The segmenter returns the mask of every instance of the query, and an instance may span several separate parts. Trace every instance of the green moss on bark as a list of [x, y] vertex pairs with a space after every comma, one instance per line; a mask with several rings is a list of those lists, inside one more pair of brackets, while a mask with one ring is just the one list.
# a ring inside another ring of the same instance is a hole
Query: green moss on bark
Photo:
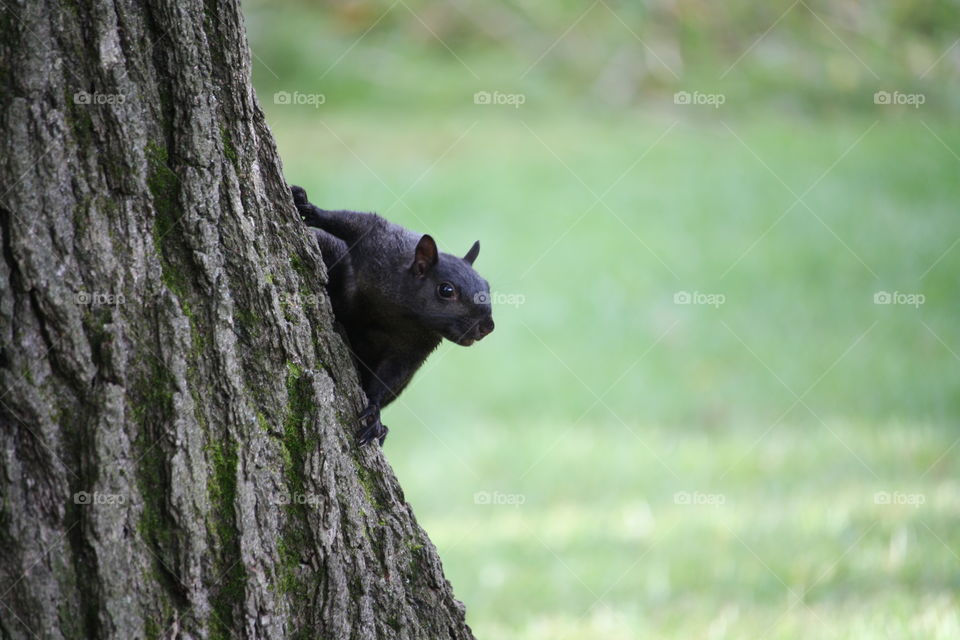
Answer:
[[311, 588], [299, 575], [299, 568], [311, 551], [310, 528], [307, 511], [309, 501], [301, 500], [305, 490], [304, 470], [309, 448], [318, 446], [315, 437], [308, 439], [305, 435], [305, 429], [312, 417], [314, 411], [310, 381], [298, 364], [287, 362], [287, 411], [283, 426], [282, 446], [284, 461], [284, 476], [288, 497], [284, 509], [287, 517], [278, 547], [281, 559], [279, 587], [282, 592], [290, 596], [295, 606], [310, 606]]
[[212, 470], [212, 474], [208, 481], [208, 490], [212, 507], [212, 531], [217, 547], [216, 571], [220, 581], [211, 600], [213, 611], [210, 621], [211, 638], [232, 638], [237, 628], [236, 612], [241, 609], [246, 589], [247, 575], [240, 551], [240, 538], [237, 526], [236, 511], [237, 472], [238, 459], [236, 443], [212, 440], [207, 448]]
[[147, 183], [152, 196], [155, 215], [153, 229], [154, 244], [160, 258], [162, 271], [162, 279], [165, 285], [180, 298], [184, 295], [189, 279], [183, 272], [183, 262], [175, 255], [171, 234], [179, 221], [180, 208], [178, 203], [180, 185], [177, 175], [169, 166], [169, 158], [165, 147], [152, 142], [146, 146], [146, 154], [148, 165]]
[[224, 150], [224, 154], [231, 162], [237, 169], [237, 161], [238, 159], [237, 154], [230, 137], [229, 132], [225, 126], [220, 127], [221, 138]]
[[137, 426], [134, 446], [137, 453], [136, 464], [136, 480], [140, 494], [143, 498], [143, 508], [138, 525], [139, 535], [150, 548], [154, 561], [151, 570], [156, 581], [163, 586], [163, 592], [167, 599], [161, 604], [166, 608], [183, 607], [187, 605], [181, 578], [177, 575], [179, 542], [174, 533], [176, 527], [168, 511], [167, 499], [170, 483], [167, 461], [168, 452], [163, 439], [174, 416], [175, 381], [169, 370], [157, 358], [149, 357], [142, 373], [136, 380], [130, 396], [133, 420]]

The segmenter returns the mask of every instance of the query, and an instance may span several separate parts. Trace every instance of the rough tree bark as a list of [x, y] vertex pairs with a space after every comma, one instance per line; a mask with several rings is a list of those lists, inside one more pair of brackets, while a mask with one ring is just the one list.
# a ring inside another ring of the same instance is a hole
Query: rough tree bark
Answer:
[[0, 638], [473, 638], [429, 540], [417, 523], [378, 447], [356, 448], [352, 433], [362, 398], [344, 346], [332, 329], [322, 263], [293, 210], [273, 141], [250, 84], [250, 59], [237, 0], [3, 0], [0, 4], [0, 248]]

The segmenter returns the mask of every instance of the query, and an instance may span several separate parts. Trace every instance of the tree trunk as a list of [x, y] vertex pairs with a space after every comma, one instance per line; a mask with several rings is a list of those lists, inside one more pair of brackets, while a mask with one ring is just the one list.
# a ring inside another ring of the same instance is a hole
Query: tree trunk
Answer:
[[0, 638], [472, 638], [433, 546], [417, 523], [379, 448], [357, 449], [353, 434], [363, 399], [345, 347], [332, 328], [323, 264], [294, 210], [272, 139], [250, 83], [250, 60], [237, 0], [6, 0], [0, 4], [0, 248]]

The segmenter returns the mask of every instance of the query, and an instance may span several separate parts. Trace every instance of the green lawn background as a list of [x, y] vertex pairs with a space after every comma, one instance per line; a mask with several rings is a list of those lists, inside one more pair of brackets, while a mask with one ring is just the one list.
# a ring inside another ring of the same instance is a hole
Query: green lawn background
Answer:
[[[671, 86], [617, 107], [565, 101], [566, 85], [530, 75], [523, 106], [474, 105], [471, 92], [497, 87], [469, 80], [450, 55], [394, 42], [397, 60], [352, 33], [323, 44], [279, 38], [281, 28], [307, 31], [301, 7], [274, 17], [254, 4], [251, 31], [257, 84], [288, 175], [320, 206], [374, 211], [437, 238], [443, 250], [461, 254], [480, 238], [478, 268], [499, 296], [494, 335], [468, 349], [444, 343], [383, 419], [392, 428], [385, 449], [480, 638], [960, 638], [960, 480], [957, 274], [960, 269], [960, 133], [946, 98], [914, 108], [874, 104], [870, 83], [841, 92], [836, 110], [809, 103], [810, 89], [758, 103], [754, 76], [731, 79], [721, 108], [673, 104]], [[368, 77], [415, 79], [435, 72], [435, 88], [397, 95]], [[497, 50], [463, 52], [465, 65], [505, 77]], [[324, 93], [318, 108], [272, 103], [279, 90]], [[883, 292], [922, 296], [922, 304], [876, 304]], [[292, 66], [287, 57], [299, 47], [322, 58]], [[684, 294], [723, 304], [677, 304]], [[323, 75], [337, 51], [348, 51], [334, 72]]]

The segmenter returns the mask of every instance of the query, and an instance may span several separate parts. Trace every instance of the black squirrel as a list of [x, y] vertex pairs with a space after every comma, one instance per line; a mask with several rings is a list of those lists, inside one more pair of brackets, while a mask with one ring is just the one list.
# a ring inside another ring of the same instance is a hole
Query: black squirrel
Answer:
[[303, 187], [290, 186], [297, 210], [316, 238], [328, 273], [327, 287], [336, 320], [347, 337], [368, 403], [359, 416], [360, 428], [357, 435], [361, 446], [376, 439], [382, 445], [389, 429], [380, 422], [380, 411], [399, 395], [428, 356], [444, 338], [463, 346], [470, 346], [494, 330], [488, 283], [471, 267], [479, 254], [479, 241], [475, 243], [463, 258], [440, 252], [432, 236], [414, 233], [373, 213], [323, 210], [310, 203]]

